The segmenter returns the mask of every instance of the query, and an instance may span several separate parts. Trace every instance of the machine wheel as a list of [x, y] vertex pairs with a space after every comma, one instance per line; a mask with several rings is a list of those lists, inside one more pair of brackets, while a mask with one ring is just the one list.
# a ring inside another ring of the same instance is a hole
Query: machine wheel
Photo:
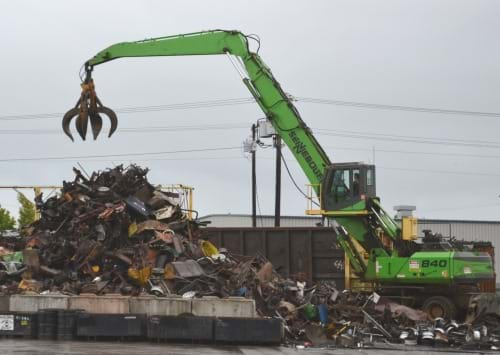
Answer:
[[423, 304], [422, 309], [429, 315], [431, 319], [439, 318], [451, 319], [455, 319], [457, 313], [457, 309], [453, 302], [449, 298], [441, 296], [434, 296], [426, 299]]

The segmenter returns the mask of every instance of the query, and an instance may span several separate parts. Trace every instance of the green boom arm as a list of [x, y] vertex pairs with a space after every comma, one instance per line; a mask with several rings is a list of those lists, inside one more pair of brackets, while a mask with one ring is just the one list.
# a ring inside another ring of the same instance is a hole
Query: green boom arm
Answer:
[[[95, 66], [118, 58], [131, 57], [204, 55], [228, 54], [238, 57], [245, 69], [247, 76], [243, 81], [280, 136], [290, 149], [318, 195], [325, 171], [331, 165], [330, 160], [300, 116], [296, 109], [268, 68], [257, 53], [251, 52], [248, 45], [248, 37], [237, 31], [229, 31], [215, 30], [181, 35], [157, 38], [134, 42], [127, 42], [115, 44], [100, 52], [86, 63], [87, 74]], [[343, 211], [327, 211], [328, 215], [335, 218], [333, 225], [336, 230], [339, 243], [345, 250], [356, 272], [367, 279], [401, 283], [405, 276], [404, 282], [415, 283], [443, 283], [442, 275], [450, 276], [446, 282], [450, 282], [457, 273], [450, 269], [452, 252], [446, 252], [441, 263], [445, 270], [435, 275], [426, 271], [419, 274], [414, 269], [406, 275], [400, 270], [408, 270], [419, 262], [416, 258], [422, 258], [422, 265], [435, 258], [436, 253], [417, 252], [412, 254], [413, 265], [408, 257], [399, 257], [397, 250], [390, 250], [379, 241], [380, 232], [395, 241], [400, 237], [400, 229], [388, 214], [384, 212], [376, 198], [371, 198], [369, 205], [365, 201], [361, 201]], [[368, 264], [357, 250], [352, 239], [356, 240], [370, 255]], [[93, 82], [84, 82], [84, 92], [93, 99]], [[77, 127], [80, 134], [86, 131], [86, 120], [82, 119]], [[82, 116], [80, 111], [76, 108], [68, 112], [72, 115]], [[107, 112], [104, 107], [90, 107], [94, 110]], [[481, 275], [477, 267], [470, 276]], [[98, 126], [99, 120], [89, 114], [90, 119], [96, 121]], [[469, 261], [471, 255], [467, 254], [464, 258]]]
[[[248, 37], [237, 31], [228, 31], [217, 30], [157, 38], [133, 42], [124, 42], [113, 45], [100, 52], [86, 63], [88, 69], [115, 59], [127, 57], [174, 56], [199, 55], [215, 55], [226, 54], [238, 57], [244, 67], [247, 77], [243, 81], [279, 135], [287, 145], [293, 154], [312, 185], [317, 195], [320, 196], [320, 188], [326, 168], [331, 165], [330, 160], [303, 120], [291, 101], [282, 89], [270, 70], [257, 53], [251, 52], [248, 45]], [[346, 229], [341, 231], [337, 228], [338, 242], [346, 252], [357, 274], [364, 274], [370, 270], [356, 248], [350, 238], [356, 239], [367, 251], [374, 250], [377, 237], [372, 233], [367, 233], [368, 229], [366, 216], [362, 210], [359, 216], [356, 211], [354, 215], [339, 215], [334, 218]], [[390, 223], [392, 219], [384, 213], [382, 217], [376, 213], [380, 225], [391, 238], [395, 238], [397, 233], [397, 227], [394, 222]], [[376, 248], [378, 255], [383, 256], [387, 255], [384, 249]]]
[[243, 79], [245, 84], [280, 136], [292, 152], [318, 195], [325, 168], [330, 165], [330, 160], [308, 128], [291, 101], [283, 91], [271, 71], [257, 54], [249, 50], [247, 37], [237, 31], [230, 31], [217, 30], [173, 36], [163, 37], [133, 42], [124, 42], [113, 45], [100, 52], [86, 63], [91, 67], [98, 65], [117, 58], [130, 57], [203, 55], [229, 54], [241, 58], [249, 78]]

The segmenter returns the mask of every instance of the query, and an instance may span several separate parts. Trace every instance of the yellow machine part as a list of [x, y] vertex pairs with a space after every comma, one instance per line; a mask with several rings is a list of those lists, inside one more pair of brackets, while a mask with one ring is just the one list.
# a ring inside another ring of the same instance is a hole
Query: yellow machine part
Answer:
[[201, 245], [202, 251], [205, 256], [210, 257], [219, 253], [218, 249], [211, 243], [209, 241], [203, 240], [202, 242], [201, 240]]
[[[345, 263], [344, 277], [345, 283], [345, 288], [357, 292], [374, 292], [374, 284], [370, 282], [363, 282], [360, 277], [356, 275], [351, 267], [349, 259], [346, 253], [344, 257]], [[369, 255], [359, 243], [354, 239], [352, 239], [353, 244], [358, 253], [362, 256], [366, 264], [369, 258]]]
[[152, 269], [151, 267], [145, 267], [141, 269], [129, 268], [128, 270], [128, 274], [129, 278], [137, 283], [142, 286], [145, 286], [151, 275]]
[[413, 217], [403, 217], [401, 223], [401, 227], [402, 239], [408, 241], [417, 239], [417, 218]]

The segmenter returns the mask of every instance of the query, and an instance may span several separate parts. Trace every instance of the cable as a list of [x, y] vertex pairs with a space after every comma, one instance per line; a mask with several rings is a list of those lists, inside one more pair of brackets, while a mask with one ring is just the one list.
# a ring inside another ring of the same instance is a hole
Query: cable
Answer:
[[[470, 143], [466, 143], [467, 141], [461, 142], [457, 140], [441, 140], [433, 138], [423, 139], [418, 139], [418, 137], [412, 138], [409, 136], [383, 135], [359, 134], [335, 133], [328, 133], [318, 132], [315, 134], [321, 135], [341, 137], [351, 138], [358, 139], [381, 140], [386, 141], [398, 141], [410, 143], [423, 144], [443, 145], [452, 146], [460, 146], [482, 148], [487, 148], [500, 149], [500, 143], [492, 142], [494, 144], [484, 143], [474, 143], [471, 141]], [[410, 138], [403, 138], [408, 137]]]
[[398, 171], [417, 172], [424, 173], [443, 174], [462, 175], [483, 176], [496, 177], [500, 177], [500, 174], [491, 173], [477, 172], [456, 171], [436, 170], [420, 169], [398, 168], [391, 167], [377, 166], [377, 169], [394, 170]]
[[248, 129], [248, 125], [238, 124], [215, 124], [211, 125], [207, 125], [185, 126], [159, 126], [129, 127], [125, 127], [120, 130], [123, 132], [141, 132], [139, 133], [146, 132], [169, 131], [192, 131], [218, 130], [241, 129]]
[[329, 132], [335, 132], [348, 133], [368, 135], [378, 136], [386, 138], [387, 137], [403, 138], [408, 139], [419, 139], [435, 141], [442, 141], [464, 143], [470, 143], [489, 144], [500, 145], [500, 141], [494, 141], [474, 140], [470, 140], [451, 138], [440, 138], [420, 136], [412, 136], [392, 134], [382, 133], [367, 132], [346, 130], [336, 130], [321, 128], [314, 129], [318, 131]]
[[259, 220], [262, 228], [263, 226], [264, 228], [262, 214], [260, 204], [259, 194], [258, 191], [257, 185], [256, 183], [256, 188], [255, 190], [256, 194], [256, 198], [257, 206], [259, 213]]
[[260, 37], [256, 34], [249, 34], [245, 36], [248, 39], [252, 39], [257, 42], [258, 46], [258, 47], [256, 51], [257, 55], [258, 54], [261, 46], [261, 41]]
[[472, 111], [460, 110], [446, 109], [410, 106], [409, 106], [378, 104], [368, 103], [362, 102], [346, 101], [331, 99], [321, 99], [305, 97], [296, 97], [295, 99], [300, 102], [319, 104], [341, 106], [347, 106], [352, 107], [373, 109], [386, 110], [408, 111], [413, 112], [433, 113], [440, 114], [455, 115], [474, 116], [487, 117], [500, 118], [500, 113], [494, 112]]
[[233, 66], [234, 68], [237, 72], [242, 80], [245, 80], [246, 76], [243, 71], [239, 68], [238, 67], [238, 66], [234, 61], [231, 55], [227, 52], [226, 51], [226, 55], [230, 62]]
[[[254, 98], [237, 98], [233, 99], [226, 99], [205, 101], [189, 102], [176, 104], [156, 105], [146, 106], [124, 107], [116, 109], [114, 112], [124, 114], [148, 112], [178, 110], [205, 108], [218, 107], [239, 105], [255, 103]], [[30, 120], [33, 119], [46, 119], [61, 118], [65, 113], [41, 113], [39, 114], [9, 115], [0, 116], [0, 121]]]
[[[489, 117], [500, 118], [500, 113], [494, 112], [470, 111], [433, 108], [406, 106], [377, 104], [329, 99], [323, 99], [304, 97], [294, 97], [295, 101], [318, 104], [355, 107], [362, 108], [390, 110], [406, 111], [455, 115]], [[127, 107], [121, 108], [114, 110], [118, 113], [148, 112], [153, 111], [176, 110], [237, 105], [255, 103], [255, 100], [252, 96], [247, 98], [223, 99], [219, 100], [201, 101], [162, 105]], [[62, 117], [65, 113], [40, 113], [36, 114], [8, 115], [0, 116], [0, 120], [15, 120], [38, 119], [49, 119]], [[229, 56], [229, 59], [241, 77], [245, 76]]]
[[[171, 158], [144, 158], [134, 159], [134, 162], [157, 161], [187, 161], [191, 160], [195, 161], [200, 160], [240, 160], [245, 158], [241, 156], [228, 156], [226, 157], [193, 157]], [[113, 162], [112, 160], [106, 159], [84, 159], [84, 161], [89, 162]], [[271, 160], [273, 158], [260, 158], [265, 159]]]
[[[237, 124], [215, 124], [211, 125], [204, 125], [182, 126], [153, 126], [131, 127], [118, 128], [118, 131], [122, 133], [145, 133], [164, 132], [195, 131], [220, 130], [239, 129], [247, 129], [249, 125]], [[0, 134], [9, 135], [30, 135], [34, 134], [38, 135], [43, 134], [60, 134], [61, 130], [51, 129], [27, 129], [29, 130], [16, 129], [8, 130], [0, 130]]]
[[465, 210], [473, 208], [492, 207], [496, 206], [500, 206], [500, 203], [497, 203], [493, 204], [473, 205], [458, 207], [441, 208], [435, 209], [423, 209], [419, 211], [430, 212], [438, 211], [455, 210]]
[[[114, 154], [99, 155], [77, 156], [47, 157], [25, 158], [12, 158], [0, 159], [0, 162], [38, 161], [43, 160], [63, 160], [86, 159], [96, 158], [119, 157], [135, 156], [154, 155], [171, 154], [197, 152], [217, 151], [232, 150], [239, 150], [242, 148], [238, 146], [236, 147], [225, 147], [215, 148], [195, 149], [171, 151], [155, 152], [132, 153]], [[439, 170], [398, 168], [379, 166], [376, 168], [380, 169], [415, 172], [426, 173], [434, 173], [445, 174], [462, 175], [485, 176], [490, 176], [499, 177], [500, 174], [479, 172], [453, 171]], [[298, 191], [307, 198], [308, 197], [300, 188], [294, 179], [291, 173], [283, 153], [282, 155], [282, 159], [288, 174]], [[190, 158], [181, 158], [181, 160], [186, 160]], [[221, 157], [221, 159], [225, 159], [228, 157]]]
[[[495, 142], [481, 141], [453, 140], [440, 141], [434, 138], [427, 138], [435, 141], [418, 140], [419, 136], [414, 139], [396, 138], [399, 137], [412, 137], [410, 136], [404, 136], [377, 134], [375, 136], [361, 135], [354, 135], [316, 132], [320, 135], [336, 136], [359, 139], [364, 139], [400, 141], [424, 144], [461, 146], [483, 148], [491, 148], [496, 149], [500, 148], [500, 141], [498, 147]], [[133, 127], [126, 127], [117, 129], [121, 133], [145, 133], [195, 131], [223, 130], [238, 129], [245, 129], [248, 125], [235, 125], [221, 124], [219, 125], [209, 125], [203, 126], [199, 125], [193, 126], [155, 126]], [[431, 155], [471, 157], [482, 158], [499, 158], [500, 156], [496, 155], [465, 154], [453, 153], [425, 152], [377, 149], [378, 152], [412, 154]], [[45, 134], [52, 135], [59, 134], [60, 130], [14, 130], [1, 130], [0, 135], [36, 135]], [[328, 149], [340, 149], [349, 150], [368, 151], [369, 149], [356, 148], [324, 147]], [[331, 130], [324, 130], [330, 132], [334, 132]]]
[[416, 169], [404, 168], [400, 168], [381, 166], [377, 165], [376, 169], [389, 170], [402, 171], [422, 173], [431, 173], [442, 174], [463, 175], [476, 176], [499, 177], [500, 174], [492, 173], [479, 172], [457, 171], [440, 170], [424, 169]]
[[310, 198], [298, 185], [292, 175], [288, 167], [288, 165], [285, 159], [283, 154], [281, 154], [281, 159], [283, 162], [286, 170], [292, 182], [296, 188], [305, 198], [309, 200], [314, 204], [319, 207], [321, 206], [315, 201]]
[[83, 83], [84, 79], [85, 71], [85, 64], [82, 64], [82, 65], [79, 70], [78, 76], [79, 76], [81, 82]]
[[[234, 125], [220, 124], [220, 126], [215, 125], [197, 126], [156, 126], [130, 127], [118, 128], [119, 133], [144, 133], [167, 132], [192, 131], [203, 130], [219, 130], [242, 129], [247, 128], [247, 125]], [[376, 149], [376, 152], [387, 153], [412, 154], [420, 155], [443, 156], [472, 157], [470, 158], [492, 158], [499, 159], [500, 155], [465, 154], [459, 153], [422, 152], [422, 151], [390, 150], [384, 149]], [[0, 135], [29, 135], [52, 134], [60, 134], [60, 130], [10, 130], [0, 130]], [[326, 146], [325, 149], [327, 149], [361, 151], [372, 151], [373, 149], [364, 148], [342, 147]]]
[[[416, 151], [393, 150], [379, 149], [375, 148], [375, 152], [389, 153], [408, 154], [424, 155], [439, 156], [454, 156], [463, 157], [486, 158], [493, 158], [497, 159], [500, 158], [500, 155], [489, 155], [473, 154], [451, 153], [428, 152]], [[370, 148], [362, 148], [342, 147], [338, 147], [328, 146], [324, 148], [326, 149], [345, 150], [373, 152], [373, 148], [369, 149]]]
[[[366, 139], [390, 141], [398, 141], [425, 144], [460, 146], [483, 148], [500, 148], [500, 142], [479, 140], [470, 140], [446, 138], [441, 138], [387, 134], [346, 130], [334, 130], [322, 128], [315, 128], [316, 134], [330, 136], [335, 136], [358, 139]], [[239, 129], [247, 128], [247, 125], [239, 124], [210, 124], [212, 125], [160, 126], [126, 127], [117, 129], [123, 133], [149, 133], [163, 131], [185, 131], [208, 130], [220, 130]], [[60, 130], [27, 129], [29, 130], [17, 129], [0, 130], [0, 134], [7, 135], [54, 134], [58, 134]], [[466, 156], [488, 157], [489, 156], [469, 155], [462, 155]]]
[[226, 147], [214, 148], [196, 149], [184, 150], [170, 151], [156, 152], [134, 153], [113, 154], [99, 155], [77, 156], [49, 157], [25, 158], [14, 158], [0, 159], [0, 162], [7, 162], [26, 161], [49, 160], [60, 160], [94, 158], [118, 157], [131, 156], [153, 155], [172, 154], [180, 153], [199, 152], [213, 151], [234, 150], [239, 150], [242, 148], [238, 146], [239, 147]]
[[226, 106], [253, 103], [256, 101], [252, 98], [241, 98], [237, 99], [226, 99], [206, 101], [192, 102], [183, 103], [177, 104], [159, 105], [153, 106], [131, 107], [119, 108], [121, 109], [115, 110], [120, 113], [143, 112], [156, 111], [170, 110], [187, 109], [200, 108], [211, 107]]
[[[394, 140], [409, 142], [436, 144], [457, 145], [488, 147], [500, 148], [500, 142], [492, 141], [455, 139], [449, 138], [438, 138], [418, 136], [410, 136], [357, 131], [343, 130], [334, 130], [322, 128], [315, 128], [317, 134], [331, 136], [340, 136], [354, 138]], [[239, 124], [230, 124], [222, 123], [220, 124], [173, 126], [153, 126], [131, 127], [118, 128], [122, 132], [146, 132], [169, 131], [200, 130], [224, 130], [236, 128], [247, 128], [247, 125]], [[59, 130], [53, 130], [33, 129], [29, 130], [15, 129], [10, 130], [1, 130], [0, 134], [46, 134], [59, 133]]]

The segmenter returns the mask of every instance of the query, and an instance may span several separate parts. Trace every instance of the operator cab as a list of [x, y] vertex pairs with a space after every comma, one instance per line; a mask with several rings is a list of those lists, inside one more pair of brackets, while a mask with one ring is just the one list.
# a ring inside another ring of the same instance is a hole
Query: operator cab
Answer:
[[364, 201], [368, 198], [376, 196], [375, 173], [375, 166], [361, 163], [338, 163], [333, 164], [328, 167], [322, 184], [321, 197], [322, 210], [327, 211], [333, 211], [342, 210], [351, 207], [356, 210], [360, 210], [365, 208], [365, 204], [357, 205], [359, 202]]

